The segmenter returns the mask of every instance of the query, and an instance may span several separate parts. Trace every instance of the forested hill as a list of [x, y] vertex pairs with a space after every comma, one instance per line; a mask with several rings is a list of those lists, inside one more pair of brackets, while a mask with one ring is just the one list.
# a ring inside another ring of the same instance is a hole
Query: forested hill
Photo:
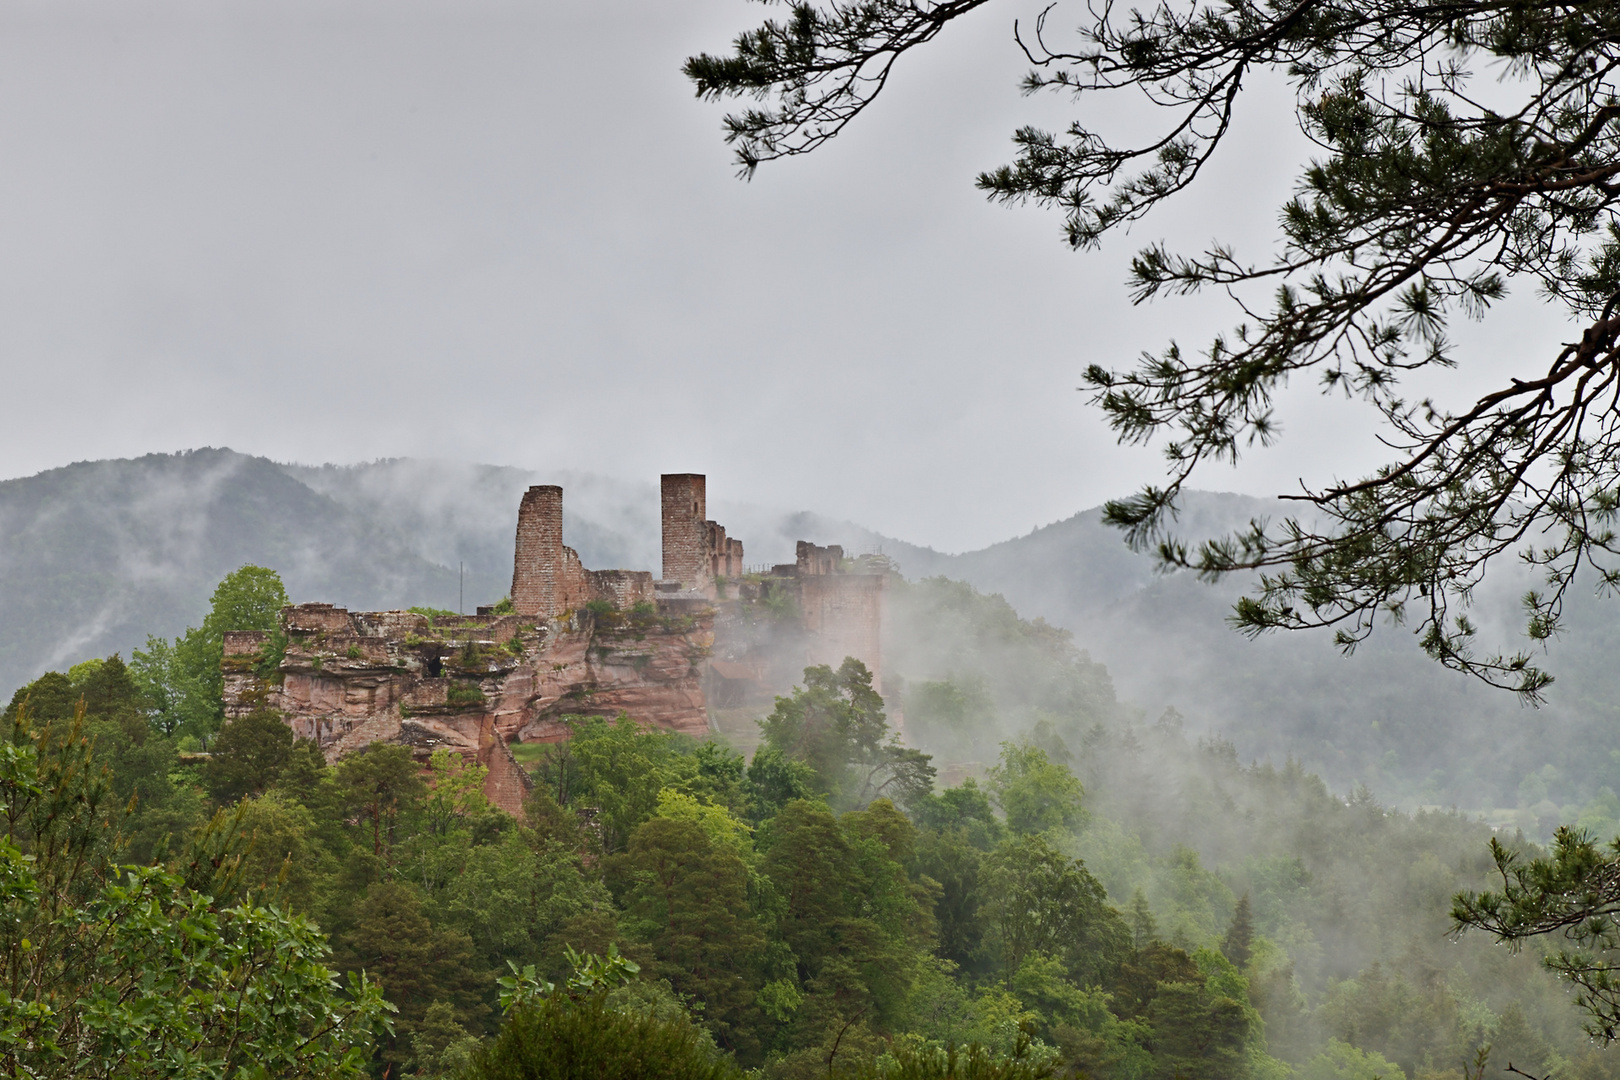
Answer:
[[[1435, 667], [1401, 629], [1383, 630], [1348, 661], [1322, 636], [1279, 636], [1249, 643], [1226, 628], [1225, 617], [1241, 583], [1208, 587], [1183, 576], [1159, 577], [1148, 558], [1130, 553], [1093, 510], [976, 552], [946, 555], [811, 513], [711, 499], [711, 513], [748, 544], [748, 563], [788, 560], [798, 538], [891, 554], [909, 579], [944, 575], [1005, 596], [1019, 613], [1065, 627], [1111, 674], [1122, 699], [1137, 705], [1149, 721], [1173, 704], [1193, 731], [1218, 731], [1233, 740], [1243, 758], [1295, 756], [1341, 792], [1360, 782], [1391, 801], [1528, 811], [1542, 825], [1620, 787], [1620, 765], [1612, 755], [1620, 691], [1612, 663], [1617, 607], [1577, 597], [1571, 635], [1554, 646], [1550, 667], [1560, 676], [1548, 707], [1535, 711]], [[14, 687], [52, 666], [140, 646], [148, 633], [173, 634], [199, 622], [214, 584], [229, 570], [248, 562], [277, 568], [295, 600], [327, 600], [360, 608], [490, 603], [509, 586], [514, 507], [529, 483], [565, 484], [565, 536], [591, 567], [657, 568], [657, 487], [599, 477], [447, 462], [396, 460], [351, 467], [288, 466], [222, 449], [82, 463], [0, 485], [0, 687]], [[1179, 524], [1189, 536], [1208, 535], [1273, 510], [1263, 501], [1230, 495], [1193, 495]], [[1511, 630], [1515, 586], [1508, 582], [1482, 604], [1487, 631]], [[902, 671], [913, 681], [944, 678], [951, 670]]]
[[[1230, 629], [1226, 620], [1247, 582], [1236, 579], [1211, 586], [1188, 574], [1158, 575], [1150, 557], [1130, 553], [1094, 509], [984, 550], [952, 556], [914, 549], [898, 556], [907, 577], [941, 574], [1005, 596], [1019, 614], [1071, 629], [1078, 644], [1107, 666], [1121, 697], [1142, 708], [1149, 719], [1173, 705], [1195, 730], [1219, 731], [1246, 756], [1299, 757], [1341, 791], [1363, 782], [1383, 798], [1406, 803], [1475, 808], [1540, 806], [1542, 819], [1531, 830], [1544, 833], [1554, 814], [1620, 786], [1620, 739], [1620, 672], [1611, 660], [1620, 646], [1620, 601], [1596, 596], [1589, 585], [1574, 591], [1568, 602], [1568, 632], [1552, 644], [1547, 664], [1557, 677], [1545, 706], [1536, 710], [1464, 676], [1444, 671], [1423, 654], [1408, 629], [1384, 624], [1348, 658], [1324, 634], [1275, 634], [1251, 641]], [[1202, 538], [1241, 526], [1254, 517], [1277, 517], [1277, 504], [1232, 494], [1192, 493], [1177, 526], [1180, 536]], [[1481, 625], [1482, 651], [1517, 648], [1522, 627], [1518, 598], [1532, 583], [1502, 575], [1485, 583], [1471, 616]]]
[[276, 567], [300, 597], [322, 597], [366, 606], [415, 595], [454, 596], [454, 573], [417, 555], [406, 538], [372, 517], [350, 511], [295, 479], [272, 462], [223, 450], [204, 449], [184, 454], [81, 463], [0, 484], [0, 682], [10, 689], [53, 666], [140, 645], [148, 633], [173, 634], [200, 620], [215, 584], [244, 562]]

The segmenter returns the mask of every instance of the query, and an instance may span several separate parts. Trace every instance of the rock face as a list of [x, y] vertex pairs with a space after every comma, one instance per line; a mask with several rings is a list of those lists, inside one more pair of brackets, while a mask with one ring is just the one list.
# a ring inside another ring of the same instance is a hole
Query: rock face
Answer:
[[[541, 623], [513, 614], [433, 618], [412, 612], [352, 612], [325, 604], [296, 605], [282, 610], [280, 635], [232, 632], [225, 635], [225, 715], [233, 718], [263, 706], [279, 711], [298, 737], [316, 740], [330, 762], [377, 741], [407, 745], [424, 764], [435, 750], [446, 749], [488, 768], [485, 793], [492, 803], [517, 814], [531, 783], [507, 747], [511, 741], [555, 741], [569, 736], [562, 716], [614, 716], [623, 711], [641, 722], [700, 736], [709, 730], [702, 675], [713, 640], [713, 610], [705, 604], [677, 600], [639, 606], [628, 612], [584, 609]], [[278, 664], [270, 654], [282, 636], [286, 641]]]
[[705, 477], [670, 473], [662, 478], [663, 580], [642, 571], [586, 569], [562, 540], [562, 488], [530, 487], [519, 508], [511, 602], [469, 616], [398, 611], [353, 612], [320, 602], [286, 607], [277, 633], [226, 632], [223, 665], [228, 718], [266, 707], [279, 712], [298, 737], [315, 740], [331, 762], [378, 741], [407, 746], [423, 764], [442, 748], [487, 767], [486, 795], [494, 805], [518, 814], [532, 781], [510, 752], [510, 742], [555, 742], [571, 736], [566, 717], [627, 715], [638, 723], [701, 737], [710, 731], [710, 708], [758, 704], [796, 683], [804, 666], [856, 658], [880, 675], [880, 633], [888, 564], [880, 555], [846, 560], [841, 549], [800, 542], [795, 563], [746, 574], [742, 543], [706, 517]]

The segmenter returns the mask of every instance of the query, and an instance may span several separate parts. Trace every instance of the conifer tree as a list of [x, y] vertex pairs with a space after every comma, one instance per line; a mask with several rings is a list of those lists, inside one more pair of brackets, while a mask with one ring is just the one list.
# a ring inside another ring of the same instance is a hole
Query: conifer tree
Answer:
[[[1296, 122], [1314, 148], [1279, 216], [1281, 235], [1269, 254], [1242, 252], [1219, 240], [1197, 255], [1149, 245], [1131, 262], [1130, 287], [1136, 302], [1208, 290], [1230, 295], [1240, 324], [1197, 350], [1172, 343], [1126, 370], [1090, 363], [1084, 385], [1123, 443], [1163, 442], [1168, 480], [1106, 505], [1105, 518], [1168, 565], [1210, 576], [1260, 570], [1256, 591], [1235, 610], [1244, 631], [1329, 627], [1346, 650], [1365, 638], [1383, 612], [1407, 621], [1433, 658], [1536, 701], [1551, 679], [1526, 650], [1481, 654], [1465, 609], [1488, 564], [1522, 554], [1547, 580], [1525, 599], [1530, 645], [1557, 632], [1564, 597], [1582, 568], [1607, 587], [1620, 586], [1620, 432], [1614, 404], [1620, 378], [1620, 8], [1601, 2], [1338, 0], [1259, 4], [1229, 0], [1173, 0], [1141, 8], [1110, 4], [1049, 7], [1013, 32], [1031, 67], [1022, 88], [1071, 97], [1082, 114], [1062, 132], [1024, 125], [1014, 133], [1015, 160], [978, 176], [980, 190], [1001, 203], [1033, 202], [1062, 212], [1070, 245], [1089, 249], [1197, 185], [1240, 113], [1246, 88], [1272, 74], [1292, 88]], [[836, 136], [882, 93], [900, 60], [991, 0], [878, 0], [841, 4], [807, 1], [739, 36], [730, 54], [692, 56], [684, 68], [701, 98], [753, 97], [758, 103], [725, 118], [725, 132], [745, 175], [769, 160], [809, 153]], [[1303, 510], [1191, 548], [1168, 534], [1181, 489], [1206, 462], [1229, 462], [1280, 437], [1274, 397], [1289, 382], [1309, 381], [1367, 405], [1391, 456], [1379, 469], [1286, 494]], [[1543, 297], [1570, 325], [1461, 404], [1408, 395], [1402, 378], [1464, 361], [1447, 334], [1452, 319], [1480, 317], [1514, 286]], [[1118, 95], [1142, 96], [1161, 122], [1127, 124], [1125, 142], [1102, 132]], [[1079, 21], [1076, 39], [1057, 30]]]
[[1134, 947], [1139, 951], [1146, 948], [1158, 939], [1158, 927], [1146, 898], [1141, 889], [1137, 889], [1133, 893], [1130, 918]]
[[1246, 891], [1239, 899], [1235, 908], [1233, 917], [1221, 946], [1221, 951], [1231, 963], [1241, 970], [1246, 967], [1251, 956], [1253, 934], [1250, 899]]

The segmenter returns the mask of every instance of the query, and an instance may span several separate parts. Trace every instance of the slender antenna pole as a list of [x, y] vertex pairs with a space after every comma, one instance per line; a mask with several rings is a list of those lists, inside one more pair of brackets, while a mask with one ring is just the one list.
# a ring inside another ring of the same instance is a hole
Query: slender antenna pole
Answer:
[[464, 560], [459, 564], [458, 583], [458, 614], [464, 614]]

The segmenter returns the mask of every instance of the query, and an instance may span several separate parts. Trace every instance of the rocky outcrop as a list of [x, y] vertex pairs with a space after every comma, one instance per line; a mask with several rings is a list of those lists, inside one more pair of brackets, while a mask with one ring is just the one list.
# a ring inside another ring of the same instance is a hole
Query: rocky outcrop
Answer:
[[507, 746], [514, 741], [552, 741], [568, 737], [567, 717], [628, 715], [642, 723], [695, 735], [708, 731], [702, 676], [713, 641], [713, 612], [706, 602], [677, 599], [620, 610], [586, 608], [542, 623], [514, 615], [437, 617], [411, 612], [354, 612], [320, 603], [284, 608], [279, 634], [231, 633], [225, 637], [225, 710], [234, 717], [263, 706], [279, 711], [297, 736], [315, 740], [330, 761], [378, 741], [408, 746], [422, 762], [442, 748], [487, 767], [486, 794], [494, 804], [518, 813], [529, 781]]

